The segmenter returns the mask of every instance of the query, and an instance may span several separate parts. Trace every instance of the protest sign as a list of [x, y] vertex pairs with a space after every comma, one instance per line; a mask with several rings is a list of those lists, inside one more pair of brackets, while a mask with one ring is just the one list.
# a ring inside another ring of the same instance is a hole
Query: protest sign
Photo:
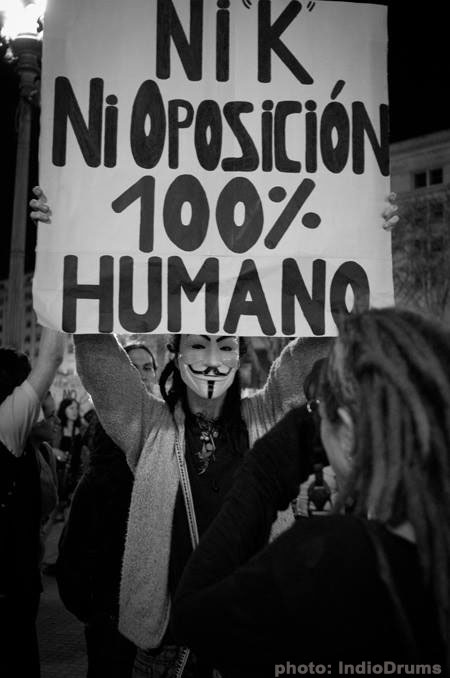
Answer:
[[382, 228], [383, 202], [389, 191], [386, 8], [378, 5], [327, 1], [243, 0], [208, 2], [200, 0], [50, 0], [45, 20], [40, 159], [41, 182], [53, 211], [52, 224], [39, 227], [37, 265], [34, 286], [35, 307], [41, 323], [70, 332], [190, 332], [253, 335], [334, 335], [337, 314], [359, 307], [388, 305], [393, 301], [390, 237]]

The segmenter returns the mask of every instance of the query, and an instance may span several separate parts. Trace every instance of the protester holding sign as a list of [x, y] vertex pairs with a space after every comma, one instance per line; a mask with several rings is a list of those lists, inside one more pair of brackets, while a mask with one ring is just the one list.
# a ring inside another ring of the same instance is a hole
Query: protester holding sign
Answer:
[[[386, 9], [349, 3], [303, 3], [286, 0], [245, 3], [130, 0], [127, 5], [109, 0], [60, 0], [46, 15], [41, 150], [42, 180], [48, 189], [58, 229], [39, 229], [34, 295], [39, 318], [76, 335], [78, 369], [107, 433], [124, 452], [135, 475], [122, 577], [120, 630], [139, 647], [136, 675], [174, 675], [176, 665], [186, 662], [167, 634], [170, 600], [192, 546], [216, 514], [245, 451], [301, 399], [303, 377], [328, 348], [324, 337], [334, 333], [336, 316], [352, 304], [391, 303], [392, 295], [390, 238], [372, 226], [388, 188], [388, 114], [386, 76]], [[147, 392], [111, 332], [184, 333], [173, 343], [172, 384], [163, 401]], [[273, 365], [265, 388], [241, 402], [238, 375], [241, 346], [237, 335], [313, 336], [308, 342], [292, 342]], [[96, 49], [88, 58], [70, 58], [81, 39], [94, 45], [114, 44], [115, 50]], [[38, 189], [35, 217], [48, 221], [50, 213]], [[290, 513], [276, 520], [275, 532], [290, 523]], [[187, 670], [201, 671], [191, 659]]]
[[[78, 371], [108, 434], [125, 453], [135, 476], [122, 575], [119, 630], [138, 646], [135, 676], [145, 675], [150, 668], [173, 666], [173, 672], [184, 656], [166, 634], [170, 612], [170, 600], [191, 550], [218, 510], [246, 449], [275, 424], [288, 410], [304, 401], [302, 385], [314, 362], [326, 354], [329, 343], [327, 339], [310, 338], [291, 342], [272, 366], [266, 386], [255, 395], [241, 401], [238, 374], [241, 344], [235, 336], [202, 335], [176, 335], [173, 346], [174, 358], [162, 373], [161, 387], [165, 402], [147, 392], [126, 354], [112, 335], [75, 335]], [[33, 217], [46, 222], [51, 221], [51, 212], [41, 188], [37, 187], [31, 204]], [[279, 533], [292, 523], [292, 513], [289, 509], [275, 522], [273, 534]], [[396, 223], [395, 206], [388, 206], [384, 213], [386, 228]], [[310, 471], [305, 454], [302, 480], [306, 480]], [[168, 376], [172, 376], [172, 388], [166, 393], [165, 383]]]
[[302, 475], [301, 437], [297, 411], [290, 412], [272, 431], [258, 441], [248, 456], [219, 514], [186, 567], [173, 605], [174, 636], [208, 658], [228, 678], [262, 678], [286, 675], [394, 674], [404, 669], [407, 674], [449, 675], [444, 668], [450, 657], [449, 587], [450, 583], [450, 479], [448, 469], [450, 438], [450, 336], [447, 330], [411, 312], [385, 308], [347, 318], [327, 362], [320, 397], [321, 437], [341, 490], [339, 508], [347, 507], [352, 515], [337, 515], [300, 521], [265, 549], [273, 515], [293, 498]]
[[[128, 527], [121, 586], [120, 630], [138, 646], [135, 675], [145, 675], [149, 668], [173, 662], [173, 672], [180, 656], [167, 632], [170, 609], [170, 594], [174, 592], [185, 564], [198, 539], [215, 516], [249, 445], [275, 424], [279, 418], [302, 398], [301, 384], [314, 361], [326, 352], [328, 341], [311, 339], [291, 343], [272, 367], [266, 386], [253, 397], [241, 400], [238, 373], [241, 345], [237, 338], [231, 336], [183, 335], [173, 341], [174, 358], [163, 372], [161, 384], [165, 402], [146, 391], [127, 356], [113, 336], [79, 335], [75, 339], [78, 371], [87, 390], [92, 396], [98, 414], [109, 435], [125, 452], [135, 477]], [[285, 529], [294, 519], [289, 510], [279, 516], [274, 526], [275, 533]], [[173, 386], [166, 393], [165, 380], [170, 372]], [[309, 475], [305, 458], [304, 479]]]

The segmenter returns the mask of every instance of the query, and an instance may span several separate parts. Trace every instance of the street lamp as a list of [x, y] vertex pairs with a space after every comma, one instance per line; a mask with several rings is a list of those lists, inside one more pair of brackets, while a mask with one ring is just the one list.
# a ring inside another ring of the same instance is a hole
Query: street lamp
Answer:
[[43, 2], [30, 2], [15, 0], [10, 0], [0, 6], [4, 13], [5, 19], [3, 32], [9, 41], [9, 55], [14, 64], [19, 76], [19, 91], [17, 143], [13, 211], [11, 241], [9, 275], [7, 308], [4, 339], [5, 344], [22, 350], [24, 330], [24, 271], [28, 201], [28, 182], [32, 120], [34, 111], [39, 105], [42, 34], [39, 30], [39, 21], [45, 8]]

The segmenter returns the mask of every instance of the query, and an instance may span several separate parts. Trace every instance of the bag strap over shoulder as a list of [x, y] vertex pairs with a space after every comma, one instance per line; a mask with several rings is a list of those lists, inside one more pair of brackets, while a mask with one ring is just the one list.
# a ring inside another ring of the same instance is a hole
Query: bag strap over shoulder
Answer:
[[194, 505], [189, 477], [184, 455], [178, 434], [177, 433], [175, 444], [177, 463], [187, 516], [192, 548], [195, 549], [199, 542], [199, 536], [197, 523]]
[[[178, 432], [176, 436], [175, 446], [178, 469], [183, 494], [187, 517], [192, 547], [194, 551], [199, 541], [199, 536], [197, 523], [191, 488], [184, 455], [181, 445]], [[177, 661], [175, 673], [175, 678], [181, 678], [187, 663], [190, 653], [190, 649], [184, 647], [180, 649]]]
[[[179, 436], [177, 433], [175, 445], [177, 461], [180, 479], [186, 510], [191, 540], [192, 548], [195, 549], [199, 542], [199, 535], [194, 505], [189, 477], [184, 454], [181, 445]], [[182, 647], [179, 652], [176, 663], [175, 678], [181, 678], [190, 655], [190, 648]], [[213, 669], [213, 678], [221, 678], [221, 674], [215, 669]]]

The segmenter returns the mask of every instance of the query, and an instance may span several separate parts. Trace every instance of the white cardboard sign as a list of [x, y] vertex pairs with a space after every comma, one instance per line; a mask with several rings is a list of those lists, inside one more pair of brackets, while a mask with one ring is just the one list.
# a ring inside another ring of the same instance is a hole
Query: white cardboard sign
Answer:
[[190, 332], [250, 335], [334, 335], [336, 315], [357, 305], [384, 306], [393, 302], [390, 237], [382, 228], [383, 202], [389, 191], [386, 6], [342, 2], [278, 0], [126, 0], [50, 0], [45, 18], [40, 156], [40, 178], [53, 212], [52, 225], [40, 224], [34, 297], [40, 323], [69, 332]]

